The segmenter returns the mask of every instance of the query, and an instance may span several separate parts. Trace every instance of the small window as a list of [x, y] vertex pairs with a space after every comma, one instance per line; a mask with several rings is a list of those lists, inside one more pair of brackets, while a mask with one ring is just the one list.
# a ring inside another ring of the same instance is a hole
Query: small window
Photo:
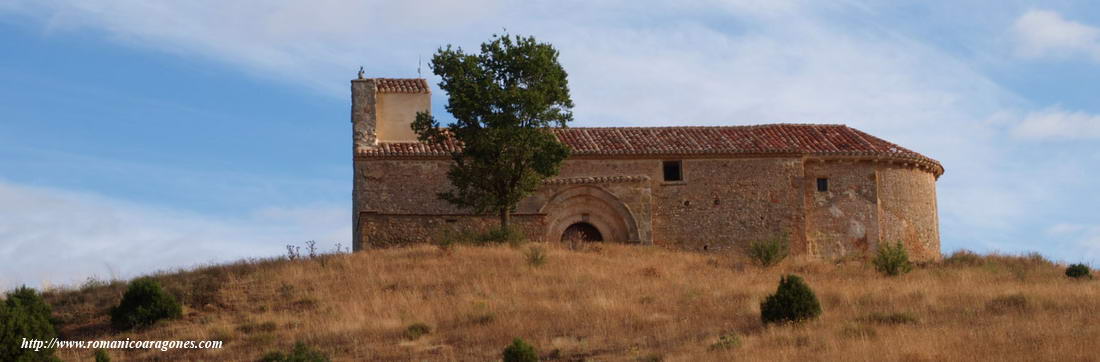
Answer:
[[665, 181], [683, 181], [682, 170], [682, 161], [663, 161], [663, 172]]
[[828, 179], [826, 178], [817, 178], [817, 191], [822, 192], [827, 192], [828, 190]]

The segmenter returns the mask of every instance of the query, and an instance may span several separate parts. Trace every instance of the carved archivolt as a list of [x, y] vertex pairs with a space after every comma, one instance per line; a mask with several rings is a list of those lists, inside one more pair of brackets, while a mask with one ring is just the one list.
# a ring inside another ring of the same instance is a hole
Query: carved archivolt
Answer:
[[576, 223], [588, 223], [595, 227], [603, 236], [605, 241], [622, 242], [639, 242], [637, 222], [628, 206], [607, 190], [597, 185], [578, 185], [561, 189], [548, 200], [538, 212], [545, 214], [547, 227], [545, 240], [559, 240], [567, 228]]

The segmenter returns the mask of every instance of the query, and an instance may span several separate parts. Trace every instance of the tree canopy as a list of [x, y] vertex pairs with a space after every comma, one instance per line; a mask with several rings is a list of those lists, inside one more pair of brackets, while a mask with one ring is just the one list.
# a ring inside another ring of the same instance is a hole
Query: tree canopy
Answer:
[[446, 109], [456, 120], [444, 127], [428, 112], [419, 113], [412, 126], [422, 142], [441, 144], [452, 138], [462, 147], [452, 155], [454, 162], [447, 175], [453, 187], [438, 196], [454, 205], [481, 213], [497, 212], [500, 216], [502, 230], [508, 227], [510, 214], [517, 203], [536, 189], [544, 179], [558, 174], [560, 163], [568, 157], [570, 150], [549, 131], [553, 127], [565, 127], [572, 119], [572, 102], [568, 87], [567, 74], [558, 61], [558, 52], [551, 44], [537, 42], [534, 37], [494, 35], [491, 40], [481, 45], [480, 53], [469, 53], [449, 45], [438, 50], [431, 60], [430, 67], [442, 80], [438, 86], [449, 94]]

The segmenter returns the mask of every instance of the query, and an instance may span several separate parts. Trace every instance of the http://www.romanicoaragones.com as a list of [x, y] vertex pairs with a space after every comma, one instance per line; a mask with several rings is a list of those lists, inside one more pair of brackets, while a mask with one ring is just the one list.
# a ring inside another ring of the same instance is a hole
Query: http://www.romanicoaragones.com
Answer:
[[132, 340], [128, 338], [124, 340], [104, 340], [76, 341], [62, 340], [55, 338], [45, 340], [22, 338], [21, 348], [38, 351], [44, 349], [157, 349], [163, 351], [175, 349], [222, 349], [222, 341], [167, 340]]

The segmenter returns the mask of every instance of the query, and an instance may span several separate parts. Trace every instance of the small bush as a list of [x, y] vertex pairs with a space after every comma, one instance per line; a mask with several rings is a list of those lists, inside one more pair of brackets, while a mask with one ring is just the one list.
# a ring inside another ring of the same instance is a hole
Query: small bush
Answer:
[[731, 334], [721, 335], [716, 342], [709, 346], [709, 350], [726, 350], [735, 348], [740, 346], [741, 342], [739, 336], [734, 333], [729, 333]]
[[140, 278], [131, 282], [120, 303], [111, 310], [111, 325], [118, 330], [125, 330], [148, 326], [162, 319], [178, 318], [182, 316], [182, 307], [172, 295], [165, 292], [158, 282], [150, 278]]
[[769, 267], [778, 263], [787, 257], [789, 250], [789, 246], [786, 238], [780, 237], [776, 237], [771, 239], [751, 242], [748, 246], [747, 254], [754, 263], [763, 267]]
[[1078, 279], [1087, 278], [1091, 278], [1091, 273], [1090, 269], [1087, 265], [1083, 264], [1070, 264], [1065, 271], [1065, 275], [1072, 278]]
[[764, 323], [798, 322], [816, 318], [823, 312], [815, 294], [802, 278], [796, 275], [790, 275], [782, 277], [775, 294], [769, 295], [761, 305], [761, 318]]
[[526, 260], [528, 264], [534, 267], [537, 267], [545, 264], [547, 258], [546, 253], [541, 247], [532, 246], [526, 250], [525, 255]]
[[96, 362], [110, 362], [111, 360], [109, 353], [104, 349], [101, 348], [96, 350], [94, 355], [95, 361]]
[[504, 362], [537, 362], [539, 359], [536, 349], [532, 346], [519, 338], [515, 338], [512, 344], [505, 348], [502, 354]]
[[419, 339], [421, 336], [431, 333], [431, 328], [427, 324], [421, 323], [414, 323], [406, 328], [404, 335], [406, 339], [413, 340]]
[[0, 361], [52, 361], [57, 359], [52, 348], [27, 349], [21, 348], [23, 339], [36, 339], [40, 341], [47, 341], [57, 336], [51, 316], [51, 308], [36, 290], [24, 286], [7, 293], [6, 298], [0, 305]]
[[876, 270], [888, 276], [897, 276], [911, 271], [912, 267], [908, 257], [907, 252], [904, 246], [900, 241], [892, 245], [888, 243], [880, 245], [876, 256], [873, 261]]
[[297, 342], [289, 354], [285, 354], [281, 352], [271, 352], [264, 356], [260, 361], [263, 362], [327, 362], [331, 361], [329, 357], [319, 351], [314, 350], [310, 348], [302, 342]]

